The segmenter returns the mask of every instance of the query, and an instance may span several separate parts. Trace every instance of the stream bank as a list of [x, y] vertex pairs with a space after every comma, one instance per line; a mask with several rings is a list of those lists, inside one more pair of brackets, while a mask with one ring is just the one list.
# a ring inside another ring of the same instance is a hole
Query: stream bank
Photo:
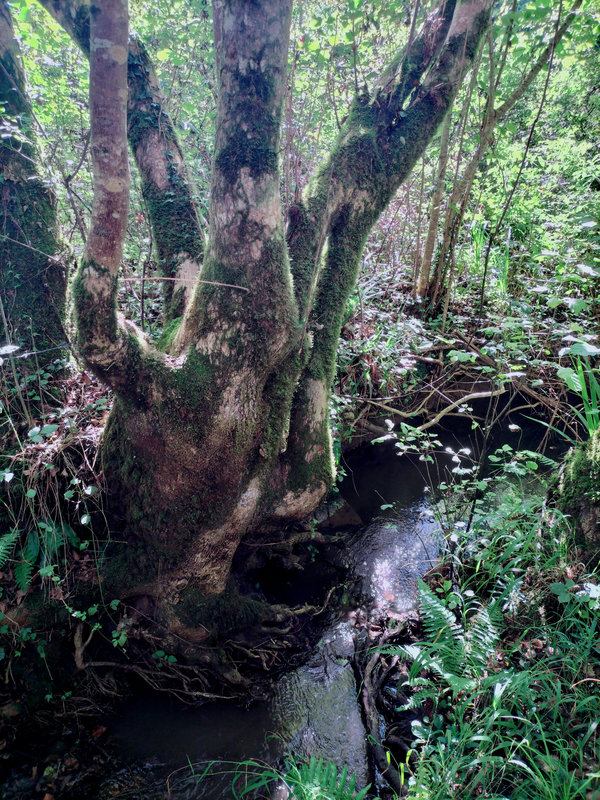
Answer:
[[[45, 797], [100, 800], [119, 794], [133, 799], [153, 800], [164, 797], [167, 783], [175, 798], [226, 798], [238, 762], [248, 759], [275, 761], [286, 751], [305, 757], [315, 753], [352, 769], [362, 784], [370, 782], [374, 766], [364, 744], [373, 734], [365, 729], [365, 699], [360, 688], [368, 679], [369, 654], [391, 620], [401, 641], [410, 641], [411, 629], [403, 627], [415, 611], [417, 579], [427, 571], [438, 554], [439, 537], [425, 490], [427, 481], [412, 460], [398, 457], [393, 445], [385, 444], [348, 454], [346, 465], [348, 475], [340, 490], [353, 514], [346, 512], [344, 528], [335, 527], [342, 514], [326, 517], [301, 544], [307, 557], [292, 569], [290, 559], [275, 554], [251, 575], [261, 583], [270, 602], [296, 602], [302, 599], [317, 603], [327, 600], [319, 633], [317, 624], [298, 633], [305, 638], [304, 656], [290, 653], [287, 669], [277, 666], [275, 687], [270, 697], [245, 708], [219, 701], [184, 710], [178, 703], [158, 701], [156, 694], [146, 692], [119, 706], [113, 715], [83, 715], [81, 724], [56, 737], [61, 754], [45, 752], [42, 760], [28, 752], [29, 777], [9, 770], [2, 797], [11, 800]], [[218, 761], [220, 773], [211, 780], [197, 781], [207, 763]], [[344, 575], [344, 587], [332, 595], [321, 584], [338, 580]], [[84, 792], [77, 784], [78, 777], [90, 764], [89, 779]], [[391, 689], [399, 674], [391, 669], [387, 675]], [[334, 524], [334, 531], [322, 537], [318, 531]], [[101, 776], [106, 768], [113, 773], [109, 779]], [[329, 546], [321, 546], [329, 535]], [[256, 695], [265, 694], [256, 686]]]
[[[174, 772], [170, 785], [178, 785], [176, 798], [223, 798], [231, 784], [233, 767], [224, 768], [223, 774], [198, 784], [187, 768], [193, 762], [195, 772], [213, 760], [230, 764], [248, 759], [274, 761], [287, 751], [304, 758], [316, 754], [356, 772], [359, 787], [369, 782], [367, 736], [358, 697], [356, 666], [356, 640], [364, 648], [375, 642], [383, 620], [389, 616], [405, 619], [415, 608], [417, 577], [427, 569], [438, 550], [433, 541], [434, 524], [425, 504], [423, 479], [408, 479], [415, 472], [408, 461], [400, 472], [396, 469], [397, 455], [385, 447], [379, 464], [366, 456], [369, 471], [379, 471], [372, 481], [377, 490], [361, 489], [362, 504], [351, 514], [347, 503], [344, 528], [330, 529], [345, 516], [338, 511], [322, 522], [324, 532], [301, 544], [305, 558], [295, 565], [276, 552], [249, 574], [253, 580], [262, 582], [269, 602], [324, 602], [323, 622], [316, 618], [299, 638], [305, 637], [304, 658], [289, 651], [287, 669], [277, 666], [274, 688], [269, 697], [244, 709], [232, 702], [216, 701], [185, 709], [175, 702], [132, 686], [138, 696], [117, 706], [114, 714], [107, 715], [84, 712], [75, 732], [67, 725], [54, 733], [61, 754], [47, 752], [39, 740], [32, 750], [21, 737], [13, 744], [22, 750], [20, 758], [5, 758], [3, 799], [80, 798], [85, 782], [74, 776], [90, 767], [84, 796], [101, 800], [117, 791], [130, 798], [163, 798], [167, 776]], [[399, 501], [394, 510], [381, 511], [380, 492]], [[389, 515], [358, 528], [358, 522], [377, 512]], [[94, 767], [102, 764], [116, 775], [104, 781]], [[342, 494], [353, 492], [349, 483]], [[264, 694], [257, 684], [254, 694]], [[357, 471], [353, 478], [362, 482]]]

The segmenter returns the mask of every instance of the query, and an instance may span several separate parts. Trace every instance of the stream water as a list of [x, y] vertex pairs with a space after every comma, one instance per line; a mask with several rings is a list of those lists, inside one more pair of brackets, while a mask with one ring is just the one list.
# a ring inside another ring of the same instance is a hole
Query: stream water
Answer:
[[[272, 761], [286, 748], [301, 756], [316, 755], [350, 765], [361, 782], [366, 780], [366, 736], [356, 698], [356, 680], [350, 662], [354, 649], [352, 623], [338, 615], [305, 665], [282, 677], [276, 686], [270, 701], [241, 708], [231, 703], [217, 702], [186, 710], [168, 701], [149, 696], [124, 705], [110, 726], [112, 739], [126, 758], [146, 769], [145, 799], [164, 796], [165, 776], [171, 774], [172, 797], [210, 800], [230, 797], [235, 767], [231, 764], [248, 759]], [[427, 571], [439, 552], [437, 529], [427, 500], [426, 481], [410, 459], [398, 457], [393, 447], [380, 445], [350, 455], [346, 463], [347, 476], [341, 487], [342, 496], [366, 524], [351, 535], [341, 560], [353, 578], [361, 583], [361, 596], [370, 598], [369, 607], [373, 616], [401, 616], [415, 607], [418, 578]], [[190, 773], [189, 764], [197, 775], [214, 759], [221, 765], [212, 769], [212, 777], [199, 781]]]

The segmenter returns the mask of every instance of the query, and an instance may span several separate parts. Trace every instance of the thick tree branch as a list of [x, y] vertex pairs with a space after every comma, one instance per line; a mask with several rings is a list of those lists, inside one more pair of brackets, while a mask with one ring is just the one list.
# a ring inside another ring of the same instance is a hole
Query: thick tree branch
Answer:
[[127, 151], [127, 85], [128, 23], [127, 0], [104, 0], [102, 8], [92, 15], [90, 27], [90, 126], [94, 192], [90, 228], [84, 259], [110, 275], [111, 280], [117, 277], [127, 226], [130, 181]]
[[431, 66], [439, 54], [449, 32], [456, 6], [456, 0], [447, 0], [428, 15], [417, 37], [408, 43], [406, 50], [400, 53], [387, 69], [376, 87], [377, 102], [393, 117], [401, 112], [407, 99], [419, 87], [423, 75]]
[[91, 147], [94, 187], [91, 223], [84, 254], [74, 285], [74, 298], [80, 351], [87, 362], [105, 377], [122, 372], [130, 349], [130, 336], [118, 323], [116, 307], [117, 278], [127, 226], [130, 186], [127, 147], [127, 93], [128, 9], [126, 0], [106, 0], [99, 11], [92, 15], [90, 27], [90, 105]]
[[278, 156], [281, 117], [285, 85], [292, 0], [257, 0], [249, 11], [245, 0], [214, 0], [213, 7], [218, 76], [215, 152], [212, 180], [209, 240], [203, 279], [250, 288], [248, 293], [199, 285], [195, 299], [178, 337], [177, 346], [182, 349], [195, 341], [197, 350], [209, 356], [215, 366], [232, 357], [239, 370], [248, 369], [252, 361], [252, 373], [261, 381], [290, 348], [290, 340], [297, 332], [297, 316], [282, 220]]
[[[191, 293], [194, 279], [200, 272], [205, 242], [203, 231], [205, 224], [199, 215], [193, 196], [193, 190], [178, 139], [169, 114], [164, 108], [164, 101], [156, 75], [145, 47], [138, 39], [132, 39], [129, 44], [128, 71], [129, 94], [128, 109], [128, 137], [142, 180], [142, 191], [148, 210], [161, 274], [176, 280], [165, 282], [164, 293], [166, 323], [182, 315], [187, 298]], [[81, 0], [40, 0], [41, 5], [48, 11], [75, 41], [85, 54], [89, 57], [89, 4]], [[178, 219], [178, 225], [173, 225], [173, 219]]]
[[[385, 85], [372, 97], [366, 94], [357, 97], [330, 157], [310, 186], [305, 202], [294, 209], [294, 224], [288, 227], [288, 238], [294, 273], [296, 295], [304, 325], [310, 328], [314, 340], [310, 359], [301, 379], [295, 398], [284, 470], [289, 491], [300, 490], [301, 482], [310, 489], [330, 485], [333, 475], [328, 429], [328, 399], [344, 306], [355, 281], [362, 248], [369, 231], [406, 177], [442, 122], [458, 90], [462, 78], [471, 66], [489, 22], [492, 0], [465, 0], [456, 4], [448, 2], [437, 26], [426, 25], [404, 58], [411, 63], [397, 62], [387, 71]], [[321, 251], [326, 242], [327, 254], [321, 269]], [[413, 85], [407, 86], [407, 75]]]
[[373, 96], [367, 94], [357, 97], [328, 160], [312, 181], [304, 202], [291, 208], [288, 238], [297, 299], [302, 320], [307, 322], [319, 275], [321, 253], [339, 209], [348, 204], [361, 204], [366, 197], [375, 202], [381, 213], [405, 178], [441, 123], [458, 88], [461, 78], [470, 66], [481, 36], [489, 21], [491, 0], [474, 0], [458, 3], [448, 0], [439, 11], [429, 17], [407, 53], [400, 54], [386, 71]]

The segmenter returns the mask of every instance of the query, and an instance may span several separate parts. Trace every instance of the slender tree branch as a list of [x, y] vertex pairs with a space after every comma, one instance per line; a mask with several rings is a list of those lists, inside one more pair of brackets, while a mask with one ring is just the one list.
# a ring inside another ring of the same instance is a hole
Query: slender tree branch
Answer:
[[[165, 109], [163, 97], [149, 56], [141, 41], [133, 38], [129, 43], [128, 72], [129, 93], [128, 110], [128, 137], [142, 180], [142, 190], [148, 210], [158, 257], [158, 267], [165, 276], [179, 278], [174, 284], [167, 283], [164, 293], [166, 322], [181, 315], [190, 292], [190, 278], [198, 275], [201, 268], [205, 243], [203, 230], [206, 226], [200, 215], [193, 198], [193, 189], [171, 118]], [[89, 58], [90, 5], [81, 0], [38, 0], [68, 33]], [[174, 216], [179, 220], [176, 226], [171, 223]]]
[[523, 155], [516, 178], [502, 210], [500, 217], [494, 229], [490, 234], [488, 238], [484, 260], [484, 266], [480, 294], [479, 313], [481, 316], [484, 300], [484, 290], [488, 269], [491, 249], [508, 210], [517, 188], [526, 162], [527, 156], [533, 140], [533, 136], [545, 104], [546, 97], [553, 65], [554, 56], [561, 29], [565, 32], [566, 28], [560, 25], [560, 21], [562, 9], [562, 0], [559, 0], [559, 9], [554, 36], [550, 48], [547, 72], [542, 95], [535, 118], [531, 126]]
[[551, 41], [540, 54], [534, 64], [515, 90], [509, 96], [503, 104], [494, 111], [494, 122], [496, 123], [502, 119], [515, 105], [523, 96], [544, 67], [553, 53], [557, 45], [571, 25], [575, 18], [582, 4], [582, 0], [575, 0], [571, 9], [564, 21], [557, 29]]

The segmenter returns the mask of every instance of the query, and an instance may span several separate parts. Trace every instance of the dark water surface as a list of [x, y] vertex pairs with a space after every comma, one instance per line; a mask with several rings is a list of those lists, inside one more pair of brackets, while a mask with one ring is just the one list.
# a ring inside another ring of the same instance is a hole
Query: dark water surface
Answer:
[[171, 766], [204, 761], [217, 758], [229, 761], [239, 761], [248, 757], [263, 758], [269, 754], [265, 745], [267, 736], [273, 731], [266, 703], [254, 703], [248, 710], [225, 701], [213, 701], [196, 708], [184, 708], [166, 698], [153, 696], [134, 700], [124, 705], [112, 726], [112, 736], [124, 755], [163, 765]]

